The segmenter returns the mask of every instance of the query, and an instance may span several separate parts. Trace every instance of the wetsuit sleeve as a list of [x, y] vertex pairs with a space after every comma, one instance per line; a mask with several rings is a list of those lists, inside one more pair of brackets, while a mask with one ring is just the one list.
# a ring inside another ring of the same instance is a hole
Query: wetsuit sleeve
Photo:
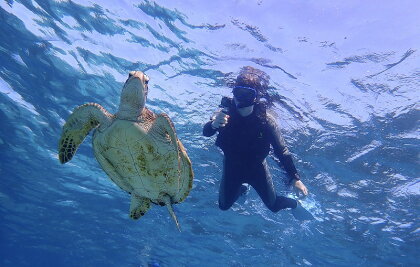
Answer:
[[205, 124], [203, 128], [203, 135], [207, 137], [213, 136], [217, 131], [218, 130], [213, 129], [211, 125], [212, 121], [211, 119], [210, 121]]
[[287, 173], [289, 178], [289, 184], [294, 179], [300, 180], [299, 174], [297, 172], [295, 165], [294, 165], [292, 156], [289, 151], [286, 145], [285, 141], [275, 120], [271, 115], [267, 114], [268, 127], [269, 131], [269, 135], [271, 140], [271, 144], [273, 148], [275, 156], [279, 159], [281, 167], [283, 167]]

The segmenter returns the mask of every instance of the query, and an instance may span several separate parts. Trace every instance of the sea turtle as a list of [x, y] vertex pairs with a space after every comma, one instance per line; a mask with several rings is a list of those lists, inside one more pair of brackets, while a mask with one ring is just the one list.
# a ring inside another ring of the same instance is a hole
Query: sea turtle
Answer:
[[145, 107], [148, 90], [148, 77], [140, 71], [131, 71], [123, 87], [118, 112], [114, 115], [97, 103], [90, 103], [79, 106], [72, 113], [63, 127], [62, 135], [59, 144], [59, 160], [63, 164], [71, 160], [79, 146], [92, 129], [95, 129], [93, 136], [93, 144], [94, 154], [99, 163], [110, 179], [122, 189], [131, 194], [130, 217], [137, 220], [146, 213], [152, 203], [167, 207], [179, 230], [180, 229], [178, 221], [172, 208], [172, 204], [183, 202], [192, 188], [193, 174], [191, 162], [184, 147], [177, 137], [174, 126], [167, 114], [156, 114]]

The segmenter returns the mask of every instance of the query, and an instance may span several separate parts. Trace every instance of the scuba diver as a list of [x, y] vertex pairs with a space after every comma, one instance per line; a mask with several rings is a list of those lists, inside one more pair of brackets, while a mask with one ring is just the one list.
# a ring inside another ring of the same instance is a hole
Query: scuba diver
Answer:
[[[203, 135], [209, 137], [218, 132], [216, 144], [224, 153], [223, 170], [223, 176], [220, 183], [219, 196], [219, 209], [228, 210], [240, 196], [248, 191], [248, 184], [254, 188], [267, 208], [273, 212], [277, 212], [283, 209], [290, 208], [296, 210], [302, 209], [298, 201], [294, 199], [276, 195], [274, 185], [267, 164], [266, 159], [272, 146], [274, 154], [278, 159], [280, 166], [284, 168], [291, 184], [306, 196], [309, 192], [301, 180], [293, 162], [292, 157], [287, 147], [274, 117], [266, 112], [266, 104], [259, 100], [268, 87], [269, 76], [262, 71], [252, 67], [248, 66], [242, 68], [233, 85], [233, 98], [223, 97], [221, 105], [223, 109], [215, 113], [203, 127]], [[292, 213], [297, 218], [302, 216]], [[304, 214], [302, 219], [306, 218]]]

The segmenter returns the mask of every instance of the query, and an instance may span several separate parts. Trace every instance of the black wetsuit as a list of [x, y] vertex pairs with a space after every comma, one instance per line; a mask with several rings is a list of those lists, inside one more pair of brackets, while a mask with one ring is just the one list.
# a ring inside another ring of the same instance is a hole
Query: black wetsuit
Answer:
[[265, 159], [268, 155], [270, 150], [270, 145], [273, 147], [274, 153], [289, 176], [289, 181], [299, 178], [290, 153], [289, 152], [275, 120], [270, 116], [266, 115], [265, 108], [260, 104], [256, 104], [251, 115], [244, 117], [238, 114], [235, 106], [231, 103], [228, 114], [230, 117], [228, 122], [225, 127], [216, 130], [211, 127], [212, 120], [205, 124], [203, 130], [203, 135], [209, 137], [219, 131], [216, 142], [216, 145], [221, 148], [224, 154], [224, 163], [223, 176], [220, 184], [219, 197], [219, 205], [220, 209], [225, 210], [229, 209], [238, 198], [241, 192], [241, 186], [244, 182], [250, 184], [257, 192], [267, 207], [274, 212], [287, 208], [295, 208], [297, 204], [296, 200], [276, 195], [273, 182]]

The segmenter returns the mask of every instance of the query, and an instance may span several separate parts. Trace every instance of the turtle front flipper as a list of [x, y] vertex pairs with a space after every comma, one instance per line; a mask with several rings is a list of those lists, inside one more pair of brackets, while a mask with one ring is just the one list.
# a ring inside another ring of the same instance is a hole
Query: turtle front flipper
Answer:
[[130, 218], [137, 220], [138, 219], [141, 217], [149, 210], [151, 201], [150, 200], [150, 199], [137, 196], [133, 194], [132, 195], [130, 207]]
[[154, 134], [158, 134], [164, 138], [169, 140], [173, 146], [174, 151], [178, 154], [178, 192], [172, 196], [173, 203], [180, 203], [186, 198], [190, 191], [192, 187], [193, 179], [194, 175], [191, 162], [182, 143], [177, 137], [174, 125], [168, 116], [164, 113], [158, 114], [155, 122], [152, 129]]
[[189, 158], [186, 152], [186, 150], [180, 140], [178, 140], [180, 151], [182, 164], [180, 184], [178, 192], [174, 197], [173, 199], [175, 203], [179, 203], [185, 200], [192, 188], [194, 176], [194, 172], [193, 172], [191, 160]]
[[99, 125], [106, 126], [110, 124], [113, 118], [113, 115], [100, 105], [95, 103], [89, 103], [77, 107], [70, 116], [63, 127], [58, 149], [60, 162], [63, 163], [70, 161], [76, 152], [78, 147], [83, 141], [90, 131]]
[[160, 114], [158, 114], [152, 129], [153, 133], [156, 134], [160, 135], [162, 138], [167, 139], [171, 142], [174, 148], [174, 149], [178, 154], [178, 166], [180, 170], [181, 164], [180, 154], [178, 140], [176, 133], [175, 128], [172, 122], [165, 112]]

